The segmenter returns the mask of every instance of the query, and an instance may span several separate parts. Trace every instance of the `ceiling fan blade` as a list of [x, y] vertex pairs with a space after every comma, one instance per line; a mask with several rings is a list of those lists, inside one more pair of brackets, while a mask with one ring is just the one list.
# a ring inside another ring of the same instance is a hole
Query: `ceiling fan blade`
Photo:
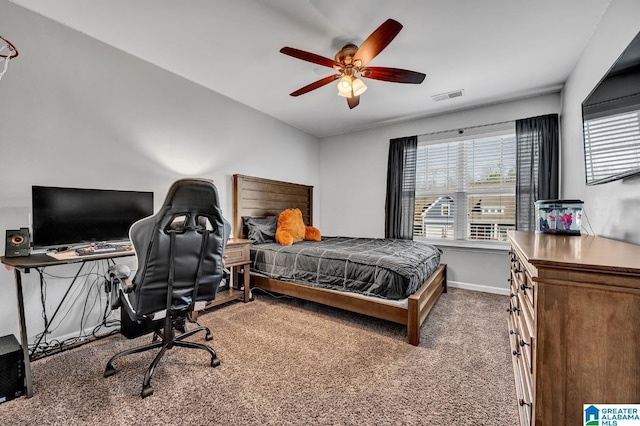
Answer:
[[341, 77], [341, 74], [337, 74], [335, 75], [329, 76], [314, 82], [299, 89], [291, 93], [290, 96], [298, 96], [306, 93], [316, 89], [332, 82], [336, 80]]
[[362, 44], [354, 55], [354, 60], [360, 60], [362, 64], [358, 66], [364, 66], [376, 56], [393, 40], [403, 27], [400, 23], [392, 19], [388, 19], [369, 36]]
[[349, 108], [352, 109], [358, 106], [359, 104], [360, 96], [353, 96], [350, 98], [346, 98]]
[[368, 67], [360, 71], [360, 76], [365, 78], [401, 83], [405, 83], [418, 84], [422, 83], [426, 76], [425, 74], [418, 72], [403, 69], [384, 67]]
[[341, 65], [334, 61], [328, 58], [323, 57], [319, 55], [301, 50], [289, 47], [284, 47], [279, 51], [282, 53], [293, 57], [299, 59], [303, 60], [331, 68], [335, 68], [333, 67], [336, 66], [340, 67]]

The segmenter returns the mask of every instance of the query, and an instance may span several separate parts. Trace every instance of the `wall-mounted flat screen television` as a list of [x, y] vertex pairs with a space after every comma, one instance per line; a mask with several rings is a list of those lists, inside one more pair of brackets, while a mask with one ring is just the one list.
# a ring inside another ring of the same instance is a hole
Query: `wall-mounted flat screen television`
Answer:
[[99, 242], [116, 242], [127, 241], [130, 226], [136, 221], [153, 214], [153, 192], [130, 191], [32, 186], [32, 241], [35, 249], [64, 247]]
[[584, 101], [582, 105], [586, 182], [589, 185], [605, 183], [640, 174], [640, 34], [638, 34], [604, 77]]

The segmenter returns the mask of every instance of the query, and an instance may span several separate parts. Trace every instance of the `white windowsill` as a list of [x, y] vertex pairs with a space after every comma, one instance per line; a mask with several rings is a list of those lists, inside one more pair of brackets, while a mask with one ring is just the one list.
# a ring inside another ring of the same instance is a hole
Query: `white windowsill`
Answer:
[[510, 250], [510, 246], [508, 242], [474, 242], [462, 240], [447, 240], [431, 239], [420, 237], [415, 237], [414, 240], [434, 245], [438, 247], [445, 248], [461, 249], [467, 251], [480, 251], [507, 252]]

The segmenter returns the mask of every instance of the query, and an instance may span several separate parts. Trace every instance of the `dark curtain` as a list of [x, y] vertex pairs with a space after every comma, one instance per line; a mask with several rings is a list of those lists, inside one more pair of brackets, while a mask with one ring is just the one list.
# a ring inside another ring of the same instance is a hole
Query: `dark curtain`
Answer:
[[559, 175], [559, 122], [557, 114], [550, 114], [516, 121], [517, 157], [516, 212], [516, 229], [526, 231], [535, 229], [535, 216], [534, 203], [538, 200], [558, 199]]
[[413, 239], [413, 227], [415, 203], [415, 188], [417, 145], [417, 136], [392, 139], [390, 143], [388, 162], [388, 169], [385, 214], [385, 238]]

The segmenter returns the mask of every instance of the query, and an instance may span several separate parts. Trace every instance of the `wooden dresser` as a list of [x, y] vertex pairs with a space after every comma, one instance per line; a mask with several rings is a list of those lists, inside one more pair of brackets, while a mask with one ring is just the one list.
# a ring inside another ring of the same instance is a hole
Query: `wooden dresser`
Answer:
[[571, 426], [583, 424], [583, 404], [618, 404], [640, 403], [640, 246], [592, 236], [568, 236], [536, 234], [532, 232], [508, 231], [511, 247], [511, 293], [508, 323], [521, 425], [552, 426]]

